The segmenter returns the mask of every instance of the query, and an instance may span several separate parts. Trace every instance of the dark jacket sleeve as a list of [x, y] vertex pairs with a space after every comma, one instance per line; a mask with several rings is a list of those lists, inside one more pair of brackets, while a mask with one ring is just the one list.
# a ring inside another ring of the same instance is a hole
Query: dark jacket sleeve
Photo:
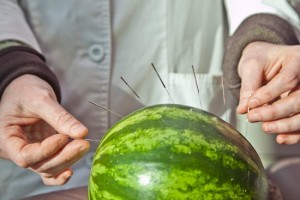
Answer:
[[25, 46], [11, 46], [0, 50], [0, 99], [5, 89], [9, 84], [11, 82], [18, 77], [22, 75], [29, 74], [35, 75], [46, 81], [51, 85], [55, 93], [59, 102], [61, 99], [60, 87], [57, 79], [55, 75], [46, 64], [44, 56], [39, 53], [33, 49]]
[[276, 44], [295, 45], [299, 43], [293, 28], [287, 21], [277, 16], [270, 14], [256, 14], [245, 19], [240, 25], [232, 36], [228, 38], [228, 41], [226, 42], [225, 53], [223, 58], [223, 62], [224, 84], [232, 93], [238, 100], [239, 96], [241, 81], [237, 71], [237, 67], [242, 54], [243, 49], [250, 43], [257, 41], [262, 41], [271, 43]]

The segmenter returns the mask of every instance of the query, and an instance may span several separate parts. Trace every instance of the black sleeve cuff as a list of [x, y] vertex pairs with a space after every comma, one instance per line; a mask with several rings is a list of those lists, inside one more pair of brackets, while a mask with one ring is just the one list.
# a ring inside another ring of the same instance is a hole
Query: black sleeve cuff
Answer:
[[60, 87], [57, 79], [54, 73], [48, 67], [45, 62], [45, 58], [39, 53], [33, 49], [28, 47], [22, 46], [13, 46], [0, 50], [0, 99], [5, 89], [9, 84], [11, 82], [18, 77], [22, 75], [29, 74], [35, 75], [44, 80], [48, 82], [52, 87], [57, 96], [57, 100], [60, 101], [61, 97]]
[[233, 94], [237, 98], [239, 98], [239, 93], [241, 81], [237, 71], [237, 67], [242, 54], [243, 49], [249, 44], [256, 41], [262, 41], [271, 43], [276, 44], [295, 45], [299, 43], [293, 28], [288, 22], [281, 18], [277, 16], [270, 14], [257, 14], [252, 16], [251, 16], [244, 20], [232, 36], [228, 40], [226, 44], [225, 53], [223, 58], [223, 62], [224, 84]]

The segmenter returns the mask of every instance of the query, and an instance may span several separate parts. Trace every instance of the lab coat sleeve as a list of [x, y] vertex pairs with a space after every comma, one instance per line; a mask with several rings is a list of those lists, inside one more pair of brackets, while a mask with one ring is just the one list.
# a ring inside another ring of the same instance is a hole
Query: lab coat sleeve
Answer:
[[17, 0], [0, 0], [0, 41], [11, 40], [19, 41], [20, 42], [26, 44], [39, 52], [41, 52], [39, 45], [34, 35], [26, 21], [24, 14], [22, 10], [19, 5]]
[[23, 46], [13, 46], [5, 48], [0, 50], [0, 99], [5, 89], [8, 85], [12, 81], [16, 78], [25, 74], [30, 74], [35, 75], [44, 80], [48, 82], [52, 87], [56, 94], [58, 101], [60, 101], [61, 97], [59, 84], [57, 79], [54, 73], [48, 68], [46, 64], [45, 59], [41, 53], [40, 48], [35, 38], [26, 21], [25, 17], [16, 0], [0, 0], [0, 42], [2, 41], [11, 40], [20, 42], [26, 44], [31, 47]]
[[[285, 14], [277, 9], [269, 7], [263, 9], [257, 8], [257, 14], [249, 11], [236, 21], [242, 21], [235, 29], [234, 17], [233, 13], [232, 15], [228, 14], [229, 25], [234, 32], [229, 37], [226, 43], [224, 56], [223, 61], [224, 83], [225, 87], [227, 87], [238, 100], [241, 80], [237, 72], [237, 67], [243, 50], [249, 43], [257, 41], [262, 41], [271, 43], [275, 44], [296, 45], [300, 43], [297, 37], [297, 32], [296, 28], [297, 20], [292, 20], [294, 11], [288, 12], [286, 10]], [[248, 6], [251, 11], [252, 6]], [[257, 0], [253, 0], [253, 2], [258, 2]], [[236, 6], [237, 10], [240, 7]], [[227, 12], [231, 12], [228, 9]], [[247, 5], [243, 5], [246, 7], [247, 8]], [[239, 16], [235, 16], [237, 18]]]

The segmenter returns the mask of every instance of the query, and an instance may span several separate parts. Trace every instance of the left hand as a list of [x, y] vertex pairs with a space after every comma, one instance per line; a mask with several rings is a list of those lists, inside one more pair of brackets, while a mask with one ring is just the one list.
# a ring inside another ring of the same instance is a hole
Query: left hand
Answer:
[[300, 65], [300, 46], [297, 45], [293, 46], [271, 44], [264, 42], [253, 42], [247, 46], [244, 50], [238, 66], [238, 71], [242, 81], [241, 85], [240, 100], [237, 110], [238, 114], [246, 114], [249, 108], [248, 118], [250, 122], [262, 122], [263, 130], [268, 133], [277, 133], [277, 142], [281, 144], [292, 144], [300, 142]]
[[0, 105], [0, 158], [2, 158], [10, 160], [20, 167], [29, 169], [38, 174], [46, 185], [60, 185], [64, 184], [69, 180], [73, 173], [71, 166], [81, 158], [89, 149], [89, 142], [81, 139], [88, 134], [88, 130], [85, 126], [62, 107], [57, 101], [56, 96], [51, 86], [45, 81], [36, 76], [27, 74], [19, 77], [12, 81], [6, 88], [1, 98]]

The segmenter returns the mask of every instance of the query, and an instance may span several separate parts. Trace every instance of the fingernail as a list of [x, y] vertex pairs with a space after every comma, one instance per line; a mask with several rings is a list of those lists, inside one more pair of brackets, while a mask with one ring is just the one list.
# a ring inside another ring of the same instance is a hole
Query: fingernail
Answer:
[[86, 132], [87, 132], [87, 128], [84, 126], [80, 124], [78, 124], [71, 128], [71, 133], [75, 135], [79, 135], [79, 137], [83, 137]]
[[276, 140], [277, 138], [277, 143], [280, 144], [284, 144], [288, 141], [287, 140], [285, 137], [280, 137], [280, 135], [278, 136], [277, 136]]
[[241, 101], [237, 107], [236, 112], [239, 113], [244, 113], [243, 107], [244, 108], [248, 107], [247, 106], [247, 102], [245, 101]]
[[236, 112], [239, 113], [241, 109], [241, 105], [239, 104], [236, 109]]
[[72, 177], [73, 173], [66, 173], [64, 176], [65, 179], [68, 180]]

